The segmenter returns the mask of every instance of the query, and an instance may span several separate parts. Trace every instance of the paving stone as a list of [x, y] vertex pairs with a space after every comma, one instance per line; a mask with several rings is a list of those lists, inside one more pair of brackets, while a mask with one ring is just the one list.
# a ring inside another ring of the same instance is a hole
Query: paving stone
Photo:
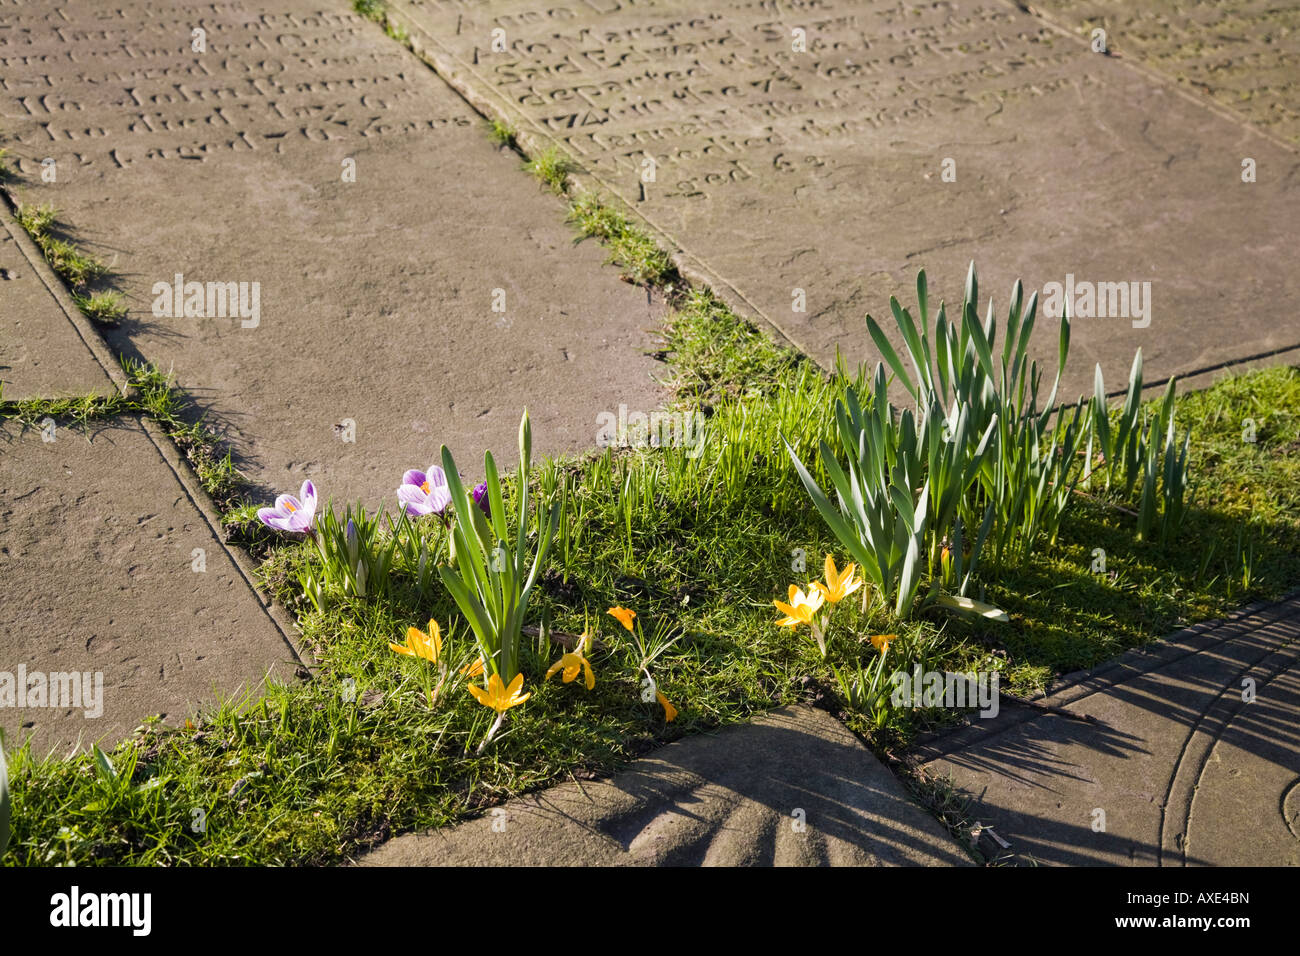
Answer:
[[1213, 4], [1188, 0], [1036, 0], [1034, 7], [1065, 26], [1091, 38], [1093, 29], [1104, 29], [1106, 46], [1115, 54], [1138, 59], [1284, 139], [1300, 144], [1300, 8], [1267, 0], [1219, 0]]
[[[677, 248], [683, 270], [708, 282], [744, 313], [765, 319], [806, 352], [830, 365], [836, 348], [875, 361], [861, 316], [869, 311], [890, 328], [889, 295], [912, 302], [917, 268], [927, 268], [933, 298], [959, 299], [968, 261], [977, 260], [983, 293], [1003, 314], [1016, 276], [1032, 291], [1050, 283], [1150, 283], [1149, 310], [1129, 307], [1129, 317], [1076, 317], [1065, 396], [1088, 392], [1097, 361], [1114, 389], [1124, 382], [1136, 348], [1143, 348], [1149, 381], [1300, 344], [1300, 328], [1279, 318], [1300, 306], [1300, 273], [1286, 267], [1300, 201], [1295, 152], [1122, 59], [1093, 53], [1086, 43], [1010, 3], [821, 2], [790, 7], [730, 0], [704, 6], [679, 0], [558, 5], [512, 0], [487, 5], [456, 0], [394, 0], [393, 7], [421, 50], [466, 96], [517, 123], [527, 142], [556, 141], [583, 165], [589, 185], [619, 195]], [[1055, 363], [1056, 325], [1040, 321], [1033, 352]], [[1256, 183], [1242, 182], [1244, 158], [1256, 161]], [[802, 29], [807, 53], [793, 50]]]
[[1004, 708], [996, 720], [982, 721], [919, 749], [917, 759], [936, 777], [950, 776], [955, 786], [973, 800], [970, 816], [999, 835], [1019, 861], [1058, 864], [1300, 866], [1300, 597], [1294, 597], [1175, 635], [1169, 642], [1127, 654], [1111, 664], [1075, 678], [1040, 702], [1096, 718], [1092, 724], [1027, 708]]
[[[575, 244], [561, 203], [520, 170], [518, 155], [491, 146], [485, 122], [423, 63], [340, 0], [320, 5], [302, 0], [256, 3], [134, 2], [7, 8], [0, 14], [3, 131], [22, 177], [18, 192], [29, 201], [54, 203], [81, 243], [111, 264], [131, 307], [129, 317], [108, 339], [114, 348], [174, 370], [180, 385], [226, 430], [246, 474], [267, 492], [295, 490], [311, 476], [324, 496], [391, 503], [404, 469], [429, 465], [443, 442], [455, 449], [468, 477], [479, 472], [485, 447], [513, 459], [522, 406], [530, 407], [538, 452], [580, 451], [595, 445], [600, 412], [657, 408], [664, 394], [650, 376], [664, 367], [649, 356], [662, 307], [619, 277], [596, 243]], [[171, 316], [161, 295], [178, 277], [205, 284], [200, 317]], [[208, 283], [244, 283], [244, 315], [223, 317]], [[56, 159], [57, 182], [41, 182], [39, 161]]]
[[4, 401], [96, 395], [107, 396], [116, 393], [116, 388], [87, 341], [94, 333], [79, 316], [68, 312], [75, 308], [54, 285], [57, 280], [36, 256], [40, 254], [20, 234], [20, 228], [6, 210], [0, 210], [0, 380]]
[[[173, 726], [183, 720], [197, 703], [258, 688], [266, 673], [292, 679], [294, 652], [182, 483], [140, 422], [130, 417], [92, 426], [92, 431], [21, 429], [14, 421], [0, 424], [0, 575], [5, 596], [0, 605], [0, 722], [9, 749], [30, 735], [37, 753], [117, 739], [129, 733], [146, 716], [162, 713]], [[90, 675], [84, 697], [73, 698], [74, 684], [60, 685], [59, 707], [49, 692], [43, 706], [23, 706], [18, 689], [20, 673], [31, 682], [73, 672]]]
[[647, 865], [969, 865], [970, 859], [930, 815], [909, 799], [901, 785], [852, 734], [826, 713], [806, 706], [789, 706], [742, 726], [673, 743], [606, 780], [564, 784], [508, 803], [477, 819], [450, 828], [396, 837], [357, 861], [366, 866], [547, 865], [582, 866]]

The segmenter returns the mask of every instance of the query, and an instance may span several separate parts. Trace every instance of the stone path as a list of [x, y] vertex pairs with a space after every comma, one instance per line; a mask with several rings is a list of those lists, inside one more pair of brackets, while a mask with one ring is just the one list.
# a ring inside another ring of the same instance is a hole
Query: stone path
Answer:
[[640, 760], [610, 779], [561, 785], [505, 804], [480, 818], [448, 829], [397, 837], [357, 861], [366, 866], [474, 866], [484, 864], [520, 866], [693, 865], [970, 865], [970, 858], [927, 812], [911, 801], [900, 784], [853, 735], [824, 711], [791, 705], [748, 724], [676, 742]]
[[[452, 446], [469, 475], [489, 447], [512, 460], [522, 407], [531, 409], [537, 452], [583, 451], [594, 445], [600, 412], [658, 408], [663, 393], [650, 377], [664, 368], [649, 356], [662, 310], [644, 291], [622, 282], [595, 242], [576, 246], [561, 203], [520, 172], [518, 156], [491, 146], [483, 120], [422, 63], [343, 3], [284, 0], [265, 5], [128, 2], [108, 7], [95, 4], [9, 8], [0, 17], [0, 56], [24, 56], [33, 66], [8, 71], [0, 97], [0, 132], [21, 175], [19, 198], [55, 205], [81, 245], [110, 262], [131, 309], [123, 325], [106, 336], [114, 350], [173, 369], [180, 385], [223, 427], [245, 473], [267, 493], [296, 489], [311, 476], [324, 496], [392, 505], [402, 471], [434, 462], [441, 443]], [[164, 294], [180, 277], [205, 285], [191, 305]], [[223, 303], [227, 282], [243, 299], [239, 316]], [[40, 162], [53, 157], [57, 181], [43, 182]]]
[[948, 777], [973, 800], [971, 818], [994, 830], [1018, 861], [1057, 864], [1300, 866], [1300, 595], [1280, 602], [1246, 609], [1222, 621], [1192, 627], [1162, 643], [1130, 653], [1094, 671], [1071, 678], [1040, 702], [1096, 718], [1094, 724], [1024, 708], [1005, 708], [995, 720], [981, 721], [921, 748], [914, 756], [933, 776]]
[[[46, 417], [28, 427], [0, 419], [0, 578], [5, 586], [0, 608], [0, 728], [10, 749], [30, 738], [35, 754], [62, 753], [97, 742], [110, 747], [150, 715], [178, 724], [202, 702], [256, 693], [267, 675], [289, 680], [297, 660], [292, 622], [255, 592], [248, 556], [226, 549], [211, 504], [172, 443], [152, 423], [128, 416], [75, 428]], [[117, 362], [9, 212], [0, 210], [0, 323], [0, 370], [6, 400], [115, 394], [126, 382]]]
[[83, 317], [30, 239], [5, 211], [0, 211], [0, 295], [4, 304], [0, 317], [0, 394], [9, 401], [37, 398], [57, 398], [90, 395], [107, 396], [117, 393], [117, 387], [96, 356], [98, 350], [110, 367], [115, 367], [97, 334]]
[[[352, 12], [287, 0], [265, 11], [199, 2], [6, 8], [0, 15], [0, 138], [18, 175], [6, 185], [18, 201], [53, 204], [77, 244], [108, 262], [131, 310], [118, 330], [93, 330], [8, 212], [0, 213], [0, 371], [5, 400], [110, 394], [124, 382], [114, 353], [157, 362], [222, 429], [244, 472], [268, 497], [313, 477], [324, 496], [389, 506], [403, 470], [427, 465], [446, 441], [473, 475], [487, 447], [512, 460], [521, 408], [529, 405], [539, 453], [591, 448], [601, 411], [656, 408], [664, 394], [651, 377], [663, 367], [648, 356], [663, 307], [620, 279], [595, 243], [574, 246], [562, 205], [520, 171], [518, 157], [490, 146], [483, 121], [417, 59]], [[291, 626], [254, 591], [244, 557], [226, 550], [209, 504], [170, 444], [147, 424], [126, 419], [82, 433], [5, 425], [0, 450], [0, 550], [6, 594], [0, 617], [0, 722], [11, 746], [30, 735], [39, 751], [120, 738], [151, 713], [181, 720], [198, 702], [256, 687], [266, 673], [292, 674]], [[103, 680], [102, 707], [49, 706], [3, 685], [75, 672]], [[178, 278], [206, 284], [189, 315], [187, 289], [170, 304], [158, 296]]]
[[[311, 477], [328, 497], [390, 503], [398, 475], [450, 443], [467, 467], [489, 446], [510, 458], [521, 405], [531, 407], [539, 452], [579, 451], [593, 446], [600, 412], [659, 405], [653, 337], [663, 306], [620, 280], [593, 243], [574, 245], [560, 204], [518, 170], [518, 157], [489, 145], [479, 111], [514, 122], [531, 151], [555, 141], [582, 165], [581, 182], [620, 197], [675, 251], [682, 270], [824, 363], [840, 344], [851, 357], [872, 358], [860, 317], [896, 293], [910, 302], [917, 267], [952, 301], [971, 257], [1002, 310], [1011, 280], [1120, 284], [1136, 298], [1123, 315], [1076, 315], [1067, 396], [1089, 388], [1094, 361], [1118, 388], [1136, 347], [1145, 350], [1148, 382], [1300, 347], [1292, 315], [1300, 301], [1300, 274], [1288, 267], [1300, 202], [1292, 15], [1246, 0], [1241, 28], [1177, 5], [1172, 35], [1153, 0], [1120, 8], [1103, 0], [1047, 0], [1043, 13], [995, 0], [957, 7], [829, 0], [789, 15], [741, 0], [549, 7], [530, 1], [393, 0], [397, 19], [442, 78], [339, 1], [278, 0], [272, 5], [125, 2], [0, 13], [0, 130], [24, 201], [53, 203], [81, 246], [109, 261], [131, 309], [121, 328], [105, 333], [112, 352], [160, 363], [226, 432], [244, 471], [268, 496]], [[292, 665], [291, 627], [262, 602], [175, 449], [146, 422], [126, 417], [83, 434], [0, 425], [0, 727], [45, 749], [120, 737], [149, 713], [180, 719], [197, 701], [247, 689]], [[1047, 702], [1098, 717], [1097, 725], [1019, 709], [927, 745], [919, 759], [976, 798], [975, 812], [1021, 859], [1052, 863], [1300, 863], [1300, 688], [1295, 675], [1300, 606], [1295, 599], [1191, 631], [1068, 683]], [[399, 837], [358, 861], [366, 865], [479, 863], [493, 840], [492, 861], [518, 864], [968, 864], [968, 856], [851, 734], [823, 712], [791, 706], [743, 726], [673, 744], [609, 780], [561, 785], [449, 830]], [[0, 375], [6, 399], [111, 393], [122, 382], [113, 357], [8, 215], [0, 215]], [[21, 672], [70, 691], [72, 671], [104, 689], [74, 701], [5, 704]], [[1118, 57], [1089, 52], [1087, 29], [1105, 22]], [[1033, 349], [1050, 360], [1057, 344], [1049, 327]]]
[[215, 516], [166, 438], [129, 417], [91, 426], [89, 435], [69, 428], [21, 428], [13, 423], [0, 423], [0, 575], [5, 593], [0, 605], [0, 725], [11, 748], [31, 736], [36, 754], [97, 742], [113, 744], [150, 715], [163, 714], [175, 726], [201, 701], [256, 690], [267, 673], [291, 680], [296, 655], [288, 640], [293, 626], [270, 615], [242, 568], [215, 534]]
[[[588, 184], [622, 197], [675, 248], [683, 271], [702, 278], [745, 314], [762, 319], [828, 365], [840, 344], [849, 356], [875, 360], [861, 317], [869, 309], [889, 327], [888, 295], [913, 301], [916, 269], [927, 268], [933, 296], [959, 300], [968, 260], [978, 261], [984, 299], [993, 294], [1002, 313], [1015, 277], [1034, 290], [1052, 282], [1151, 284], [1142, 309], [1105, 294], [1108, 317], [1085, 317], [1078, 302], [1065, 396], [1091, 391], [1093, 364], [1100, 361], [1112, 390], [1124, 382], [1135, 348], [1143, 348], [1149, 382], [1278, 349], [1300, 347], [1300, 329], [1274, 316], [1300, 305], [1300, 274], [1284, 267], [1300, 206], [1295, 151], [1124, 59], [1097, 54], [1052, 23], [1001, 0], [961, 5], [827, 2], [788, 10], [737, 0], [706, 5], [676, 0], [647, 5], [616, 2], [558, 7], [527, 0], [492, 3], [395, 1], [393, 7], [420, 49], [472, 102], [515, 123], [532, 142], [556, 142], [586, 169]], [[1043, 323], [1034, 354], [1055, 361], [1055, 323]], [[1268, 54], [1297, 69], [1294, 36]], [[1241, 181], [1246, 159], [1254, 161], [1255, 183]]]

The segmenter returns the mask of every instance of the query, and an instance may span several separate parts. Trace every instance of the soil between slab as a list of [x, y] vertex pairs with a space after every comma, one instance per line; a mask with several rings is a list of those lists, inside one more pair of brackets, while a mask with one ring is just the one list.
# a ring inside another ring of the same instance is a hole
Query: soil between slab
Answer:
[[[109, 13], [90, 4], [55, 11], [6, 11], [0, 52], [45, 58], [0, 94], [5, 140], [23, 177], [15, 190], [25, 201], [53, 203], [84, 248], [109, 262], [128, 301], [129, 316], [107, 339], [118, 351], [174, 370], [179, 383], [226, 432], [242, 469], [264, 493], [294, 490], [309, 476], [325, 497], [391, 503], [403, 470], [428, 466], [446, 442], [469, 477], [479, 474], [485, 448], [507, 462], [515, 457], [520, 413], [529, 406], [538, 453], [577, 452], [594, 446], [600, 413], [658, 408], [664, 393], [651, 378], [664, 367], [649, 357], [663, 307], [620, 279], [596, 243], [575, 244], [561, 204], [521, 171], [519, 156], [489, 144], [485, 123], [425, 65], [339, 1], [324, 12], [301, 0], [279, 0], [258, 9], [187, 2], [164, 6], [129, 1]], [[177, 278], [205, 284], [191, 314], [162, 294]], [[41, 182], [39, 162], [49, 156], [58, 162], [57, 182]], [[246, 308], [236, 317], [222, 300], [232, 289]], [[193, 50], [195, 28], [204, 30], [204, 52]]]
[[[288, 680], [295, 654], [138, 420], [129, 417], [97, 425], [88, 433], [58, 428], [52, 437], [11, 423], [0, 424], [0, 574], [5, 584], [0, 608], [0, 721], [11, 749], [31, 735], [36, 753], [122, 738], [148, 716], [165, 713], [168, 724], [178, 724], [202, 701], [259, 687], [268, 672]], [[16, 694], [20, 668], [31, 682], [39, 674], [49, 688], [56, 673], [90, 675], [87, 688], [102, 674], [102, 695], [83, 693], [78, 702], [69, 703], [75, 683], [60, 686], [58, 705], [49, 691], [43, 702], [5, 699], [4, 683]]]
[[[1148, 381], [1299, 344], [1300, 327], [1278, 319], [1300, 306], [1300, 274], [1284, 267], [1300, 203], [1295, 152], [1118, 58], [1103, 56], [1039, 18], [998, 0], [967, 5], [827, 2], [779, 13], [747, 2], [623, 4], [551, 9], [532, 0], [429, 4], [394, 0], [393, 8], [438, 70], [484, 108], [499, 112], [534, 138], [557, 141], [599, 183], [627, 201], [674, 245], [684, 273], [702, 277], [743, 314], [762, 317], [820, 362], [831, 364], [838, 344], [850, 361], [877, 357], [861, 318], [868, 310], [890, 330], [889, 295], [913, 303], [916, 270], [927, 268], [933, 300], [959, 301], [967, 265], [974, 258], [981, 273], [981, 316], [991, 295], [1004, 316], [1013, 279], [1040, 291], [1049, 283], [1119, 283], [1148, 297], [1141, 310], [1107, 285], [1104, 319], [1073, 309], [1072, 355], [1060, 397], [1090, 393], [1095, 362], [1102, 365], [1110, 391], [1123, 386], [1135, 349], [1143, 348]], [[1041, 317], [1031, 354], [1055, 364], [1057, 323]], [[1245, 159], [1254, 162], [1255, 182], [1242, 181]]]
[[909, 799], [899, 781], [846, 729], [827, 713], [804, 705], [783, 707], [748, 724], [678, 741], [638, 761], [608, 780], [563, 784], [494, 809], [481, 818], [441, 830], [397, 837], [357, 860], [363, 866], [509, 865], [513, 866], [742, 865], [971, 865], [970, 859], [930, 815]]

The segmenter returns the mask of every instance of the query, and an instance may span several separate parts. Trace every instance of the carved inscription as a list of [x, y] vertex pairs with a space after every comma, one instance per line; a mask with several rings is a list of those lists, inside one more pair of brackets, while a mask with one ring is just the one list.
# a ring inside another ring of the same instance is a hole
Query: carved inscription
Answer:
[[409, 71], [422, 68], [394, 44], [374, 44], [373, 25], [346, 11], [319, 11], [308, 15], [262, 11], [240, 2], [151, 7], [147, 17], [138, 10], [87, 4], [68, 9], [18, 2], [0, 3], [0, 89], [5, 141], [21, 174], [39, 173], [40, 158], [54, 155], [79, 167], [103, 163], [124, 168], [139, 162], [170, 159], [201, 160], [218, 153], [265, 151], [282, 154], [310, 144], [327, 145], [393, 135], [425, 134], [472, 123], [470, 112], [439, 116], [410, 89]]

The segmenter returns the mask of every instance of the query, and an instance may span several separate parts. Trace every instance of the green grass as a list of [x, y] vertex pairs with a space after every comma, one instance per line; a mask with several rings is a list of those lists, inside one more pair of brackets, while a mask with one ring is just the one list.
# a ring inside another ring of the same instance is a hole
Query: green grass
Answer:
[[505, 147], [513, 149], [517, 148], [516, 131], [512, 126], [498, 119], [490, 119], [489, 136], [492, 142], [500, 147]]
[[[481, 758], [473, 754], [490, 716], [461, 690], [430, 710], [417, 662], [388, 651], [408, 626], [435, 616], [462, 650], [470, 639], [440, 588], [421, 596], [411, 587], [412, 569], [399, 566], [387, 599], [345, 600], [317, 612], [297, 593], [296, 570], [315, 557], [306, 545], [277, 546], [263, 567], [266, 584], [299, 614], [304, 643], [319, 656], [312, 681], [272, 687], [264, 701], [207, 711], [192, 731], [147, 727], [113, 754], [118, 765], [138, 750], [134, 783], [152, 787], [105, 799], [87, 758], [41, 763], [23, 749], [14, 754], [14, 862], [247, 863], [333, 862], [361, 846], [401, 830], [451, 822], [515, 793], [573, 776], [607, 772], [666, 740], [739, 720], [782, 703], [820, 698], [884, 754], [902, 751], [915, 734], [952, 719], [946, 712], [898, 712], [880, 732], [837, 702], [829, 669], [807, 642], [774, 627], [772, 601], [790, 580], [807, 580], [830, 542], [775, 440], [783, 432], [802, 452], [824, 436], [821, 410], [834, 394], [833, 384], [804, 362], [771, 363], [770, 348], [744, 338], [725, 362], [681, 329], [682, 383], [714, 382], [707, 452], [693, 460], [681, 449], [621, 450], [544, 465], [537, 473], [565, 494], [567, 516], [536, 598], [560, 631], [581, 632], [587, 613], [600, 620], [609, 649], [594, 655], [596, 691], [538, 679], [559, 651], [530, 649], [523, 665], [532, 700], [512, 712], [503, 733]], [[1279, 595], [1300, 580], [1300, 488], [1296, 454], [1300, 372], [1275, 368], [1234, 379], [1179, 400], [1182, 420], [1198, 422], [1194, 446], [1200, 485], [1179, 548], [1133, 542], [1130, 517], [1112, 505], [1080, 498], [1054, 546], [1018, 567], [985, 571], [990, 597], [1013, 614], [1010, 625], [978, 624], [932, 614], [902, 627], [897, 660], [953, 669], [998, 669], [1012, 693], [1032, 692], [1053, 675], [1084, 667], [1250, 600]], [[605, 610], [616, 603], [635, 608], [646, 622], [682, 630], [684, 637], [655, 667], [656, 680], [682, 712], [673, 725], [640, 699], [630, 648]], [[857, 636], [900, 628], [881, 612], [853, 610], [851, 628], [832, 637], [834, 659], [867, 659]], [[766, 380], [746, 390], [695, 363], [771, 369]], [[1255, 542], [1253, 581], [1246, 588], [1234, 563], [1239, 528]], [[1114, 581], [1089, 571], [1093, 547], [1106, 547]], [[1255, 444], [1241, 442], [1241, 418], [1261, 422]], [[714, 305], [686, 320], [726, 324]], [[206, 833], [188, 829], [194, 807], [206, 811]], [[809, 573], [791, 572], [794, 549], [806, 551]], [[443, 533], [436, 523], [422, 526], [437, 551]], [[1199, 573], [1208, 547], [1219, 549]], [[940, 811], [952, 803], [936, 791]]]
[[525, 162], [524, 168], [540, 181], [545, 186], [558, 195], [565, 195], [568, 190], [568, 177], [574, 168], [572, 163], [558, 148], [549, 147]]
[[83, 314], [94, 322], [109, 326], [118, 326], [128, 313], [120, 293], [109, 291], [87, 294], [73, 293], [73, 300]]
[[[580, 233], [578, 242], [585, 238], [596, 238], [609, 248], [609, 261], [624, 269], [623, 279], [641, 285], [670, 285], [679, 280], [670, 258], [645, 231], [637, 227], [621, 212], [593, 193], [582, 193], [571, 201], [568, 217]], [[534, 169], [535, 174], [545, 182], [550, 182], [550, 176], [558, 176], [563, 180], [564, 172], [548, 172], [544, 155], [533, 162], [543, 164], [543, 169]]]
[[17, 206], [16, 217], [20, 225], [34, 240], [38, 236], [46, 236], [55, 222], [56, 212], [52, 205], [46, 204], [37, 206], [32, 204], [22, 203]]
[[57, 236], [56, 211], [51, 205], [34, 206], [29, 204], [21, 204], [17, 207], [16, 216], [19, 224], [26, 230], [56, 273], [78, 292], [94, 281], [104, 278], [108, 273], [107, 266], [96, 257], [82, 253], [73, 241]]

